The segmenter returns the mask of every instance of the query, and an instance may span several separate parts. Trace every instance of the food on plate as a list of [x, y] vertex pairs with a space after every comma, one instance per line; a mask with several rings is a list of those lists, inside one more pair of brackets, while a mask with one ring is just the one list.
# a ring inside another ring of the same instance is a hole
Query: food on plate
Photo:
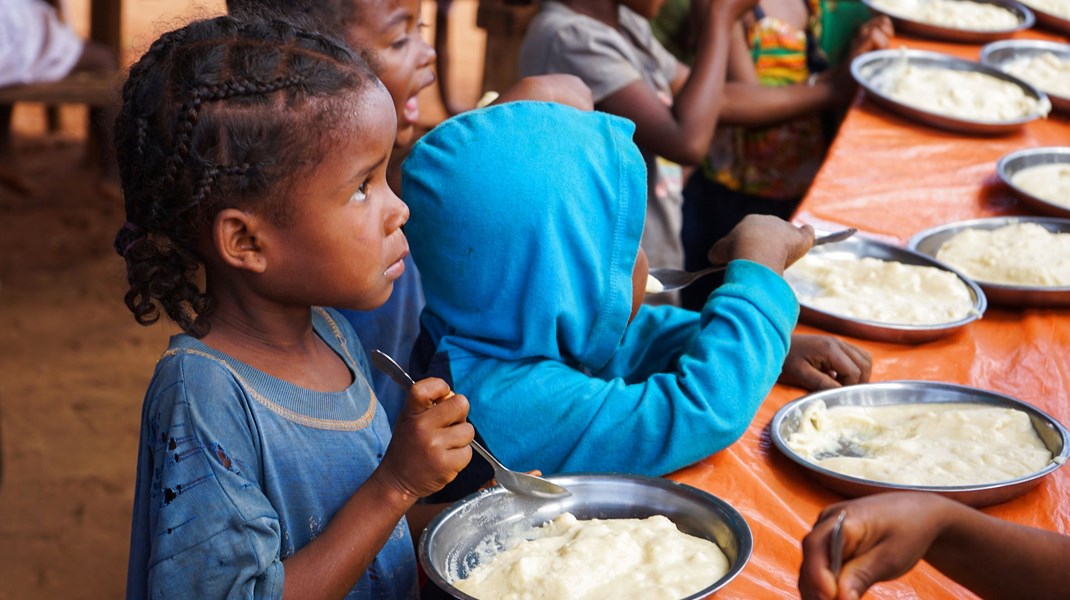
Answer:
[[1022, 3], [1029, 7], [1066, 19], [1070, 19], [1070, 1], [1066, 0], [1023, 0]]
[[1004, 71], [1015, 76], [1048, 93], [1063, 97], [1070, 97], [1070, 58], [1057, 55], [1051, 52], [1044, 52], [1033, 55], [1017, 57], [1004, 63], [999, 67]]
[[983, 404], [957, 403], [920, 403], [877, 406], [844, 405], [828, 408], [823, 401], [814, 401], [804, 412], [798, 429], [785, 440], [788, 447], [807, 461], [835, 472], [872, 481], [914, 486], [949, 486], [978, 485], [1006, 481], [1033, 474], [1045, 468], [1054, 457], [1037, 434], [1027, 413], [1016, 409]]
[[479, 599], [512, 598], [530, 598], [572, 600], [611, 598], [621, 598], [678, 600], [698, 592], [716, 582], [729, 571], [729, 561], [719, 547], [708, 540], [684, 534], [667, 517], [657, 515], [642, 519], [602, 519], [580, 520], [570, 513], [564, 513], [553, 520], [506, 543], [506, 548], [472, 570], [466, 578], [452, 581], [454, 587]]
[[664, 291], [664, 287], [661, 281], [652, 275], [648, 274], [647, 281], [645, 289], [645, 293], [650, 294], [655, 294], [660, 293]]
[[1030, 95], [1019, 85], [985, 73], [911, 64], [905, 54], [884, 69], [873, 75], [870, 82], [876, 90], [902, 103], [912, 107], [954, 118], [985, 122], [1000, 122], [1020, 119], [1039, 114], [1044, 116], [1052, 109], [1046, 97], [1036, 98]]
[[931, 325], [955, 322], [976, 313], [975, 303], [968, 286], [955, 273], [934, 267], [913, 265], [842, 253], [807, 254], [786, 270], [785, 276], [802, 303], [822, 311], [859, 319], [899, 325]]
[[1023, 169], [1010, 178], [1012, 183], [1022, 190], [1038, 198], [1070, 208], [1070, 163], [1054, 163], [1035, 166]]
[[1052, 233], [1039, 224], [1026, 222], [1008, 225], [994, 230], [968, 229], [957, 234], [943, 243], [936, 255], [937, 259], [954, 267], [973, 279], [990, 283], [1025, 286], [1056, 287], [1070, 286], [1070, 233]]
[[1014, 29], [1020, 24], [1020, 18], [1013, 12], [999, 5], [963, 0], [872, 0], [871, 5], [882, 12], [914, 21], [956, 29], [976, 31], [997, 31]]

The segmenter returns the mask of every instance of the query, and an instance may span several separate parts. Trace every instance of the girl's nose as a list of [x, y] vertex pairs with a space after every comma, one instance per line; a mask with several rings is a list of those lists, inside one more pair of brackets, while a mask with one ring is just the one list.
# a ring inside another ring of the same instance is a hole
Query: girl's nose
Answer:
[[421, 35], [419, 38], [420, 49], [419, 47], [420, 55], [420, 67], [427, 67], [433, 64], [437, 61], [437, 54], [434, 48]]
[[392, 200], [389, 201], [388, 214], [386, 221], [387, 232], [390, 233], [402, 227], [408, 220], [410, 216], [410, 211], [408, 206], [396, 195], [391, 192]]

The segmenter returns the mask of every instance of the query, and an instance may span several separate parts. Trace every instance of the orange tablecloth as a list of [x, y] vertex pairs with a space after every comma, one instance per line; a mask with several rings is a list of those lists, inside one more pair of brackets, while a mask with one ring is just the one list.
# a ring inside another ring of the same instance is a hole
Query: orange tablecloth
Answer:
[[[1021, 132], [999, 137], [971, 137], [919, 125], [878, 107], [862, 95], [850, 110], [824, 166], [794, 219], [826, 230], [852, 225], [868, 236], [903, 245], [918, 231], [953, 221], [1008, 214], [1027, 214], [995, 176], [995, 162], [1004, 154], [1026, 147], [1070, 144], [1070, 122], [1067, 115], [1052, 115], [1046, 120], [1028, 124]], [[734, 505], [746, 517], [754, 536], [754, 553], [741, 575], [716, 595], [720, 598], [748, 598], [797, 597], [797, 575], [801, 559], [800, 542], [824, 506], [843, 498], [809, 480], [798, 466], [781, 456], [769, 439], [767, 427], [777, 409], [804, 394], [800, 389], [777, 385], [769, 395], [744, 437], [731, 447], [698, 464], [673, 474], [671, 478], [706, 490]], [[873, 353], [873, 381], [904, 379], [944, 381], [993, 390], [1033, 404], [1070, 426], [1070, 310], [1016, 310], [990, 306], [983, 318], [950, 337], [917, 346], [899, 345], [849, 339]], [[984, 509], [987, 513], [1016, 522], [1070, 534], [1070, 468], [1063, 468], [1046, 478], [1037, 488], [1010, 502]], [[969, 592], [924, 563], [899, 580], [874, 586], [867, 598], [972, 598]], [[901, 38], [893, 44], [944, 52], [977, 61], [980, 47]], [[1026, 31], [1016, 37], [1068, 41], [1063, 37], [1040, 31]], [[800, 325], [797, 331], [813, 333], [815, 329]]]

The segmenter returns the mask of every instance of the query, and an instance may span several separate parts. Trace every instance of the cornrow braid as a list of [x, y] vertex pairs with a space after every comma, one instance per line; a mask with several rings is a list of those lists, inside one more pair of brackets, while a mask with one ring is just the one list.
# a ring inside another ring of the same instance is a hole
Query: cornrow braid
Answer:
[[164, 313], [191, 335], [206, 335], [214, 302], [197, 284], [197, 272], [204, 264], [198, 250], [219, 210], [230, 207], [252, 208], [281, 224], [290, 214], [285, 200], [289, 185], [319, 161], [326, 152], [327, 124], [341, 112], [352, 96], [377, 83], [367, 65], [337, 41], [278, 21], [240, 21], [228, 16], [195, 22], [161, 36], [132, 68], [123, 89], [123, 104], [116, 122], [116, 144], [126, 208], [126, 222], [116, 235], [113, 247], [126, 261], [129, 288], [124, 301], [140, 324], [152, 324]]

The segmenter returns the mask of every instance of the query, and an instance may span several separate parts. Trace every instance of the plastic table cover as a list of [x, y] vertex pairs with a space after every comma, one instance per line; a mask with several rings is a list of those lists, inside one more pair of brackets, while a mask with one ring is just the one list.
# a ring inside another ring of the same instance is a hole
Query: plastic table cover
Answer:
[[[824, 165], [793, 221], [829, 231], [846, 225], [884, 241], [904, 246], [916, 232], [950, 222], [1000, 215], [1030, 214], [997, 179], [995, 167], [1000, 156], [1025, 147], [1070, 145], [1070, 115], [1053, 113], [1045, 120], [1031, 122], [1014, 134], [999, 136], [970, 136], [944, 131], [908, 120], [873, 104], [861, 92], [848, 113]], [[806, 394], [802, 389], [776, 385], [741, 441], [703, 461], [669, 476], [723, 498], [743, 514], [752, 529], [755, 550], [742, 574], [715, 595], [719, 598], [798, 598], [797, 579], [801, 558], [800, 543], [823, 507], [844, 498], [819, 486], [772, 445], [767, 426], [780, 406]], [[989, 306], [983, 318], [946, 338], [913, 346], [844, 338], [871, 351], [874, 363], [871, 381], [906, 379], [950, 382], [996, 391], [1035, 405], [1066, 425], [1070, 425], [1070, 309], [1011, 309]], [[1070, 534], [1070, 468], [1062, 468], [1047, 476], [1038, 487], [1011, 501], [983, 509], [986, 513], [1023, 524]], [[904, 577], [872, 587], [866, 598], [973, 598], [969, 591], [922, 562]], [[977, 61], [981, 45], [951, 44], [899, 36], [891, 45], [933, 50]], [[1041, 29], [1016, 33], [1017, 38], [1068, 41]], [[798, 333], [825, 333], [801, 324]]]

